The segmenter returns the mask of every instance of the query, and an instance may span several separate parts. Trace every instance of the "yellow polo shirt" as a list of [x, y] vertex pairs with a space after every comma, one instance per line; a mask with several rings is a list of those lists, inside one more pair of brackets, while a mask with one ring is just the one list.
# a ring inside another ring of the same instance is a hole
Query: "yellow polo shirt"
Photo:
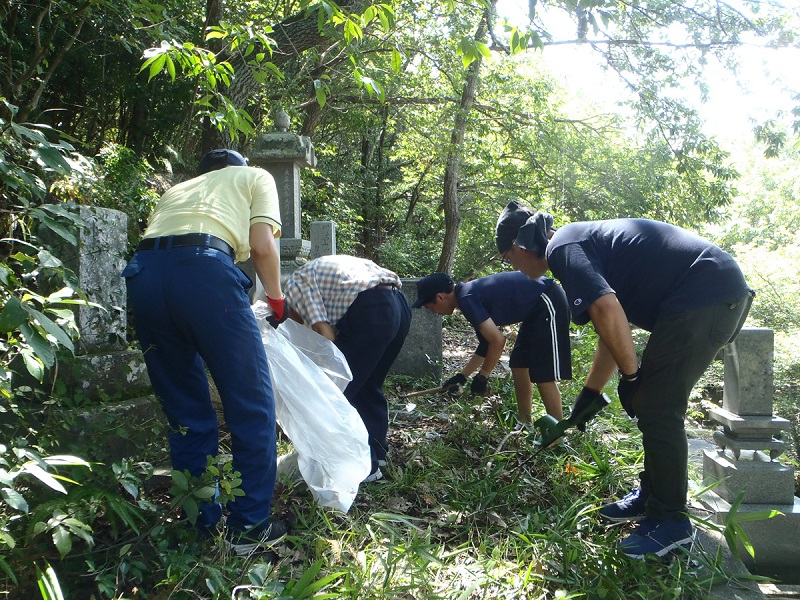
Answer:
[[162, 195], [150, 216], [148, 226], [144, 234], [145, 238], [194, 233], [210, 234], [225, 241], [235, 249], [237, 263], [250, 257], [249, 230], [251, 224], [262, 222], [271, 224], [275, 238], [280, 237], [281, 223], [277, 190], [273, 177], [264, 169], [253, 167], [229, 166], [219, 170], [212, 171], [176, 185]]

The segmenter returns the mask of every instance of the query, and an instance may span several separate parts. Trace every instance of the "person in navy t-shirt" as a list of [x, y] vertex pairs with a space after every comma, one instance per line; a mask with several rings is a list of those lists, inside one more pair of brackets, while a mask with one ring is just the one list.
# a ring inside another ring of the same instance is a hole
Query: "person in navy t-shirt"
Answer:
[[532, 401], [532, 383], [536, 384], [547, 413], [560, 420], [563, 416], [561, 395], [556, 380], [571, 379], [571, 361], [569, 337], [569, 309], [564, 291], [551, 279], [542, 277], [534, 280], [519, 271], [486, 276], [466, 283], [455, 284], [446, 273], [434, 273], [423, 278], [418, 283], [418, 297], [412, 308], [424, 307], [437, 314], [450, 315], [457, 307], [475, 329], [479, 344], [474, 354], [461, 371], [443, 383], [443, 387], [464, 385], [471, 374], [478, 371], [471, 384], [471, 392], [482, 395], [487, 392], [488, 378], [502, 356], [506, 340], [498, 327], [521, 323], [509, 360], [517, 401], [519, 422], [527, 424], [531, 423]]
[[[694, 531], [687, 517], [688, 451], [684, 422], [690, 392], [722, 346], [734, 340], [746, 318], [753, 295], [734, 259], [715, 245], [677, 226], [645, 219], [623, 219], [572, 223], [555, 230], [551, 216], [511, 202], [499, 217], [496, 228], [497, 251], [516, 268], [534, 279], [543, 276], [549, 269], [565, 288], [575, 324], [592, 323], [600, 338], [594, 360], [574, 410], [595, 399], [618, 368], [619, 372], [618, 396], [627, 413], [638, 420], [644, 451], [644, 467], [638, 487], [620, 501], [603, 506], [598, 513], [607, 520], [641, 522], [636, 531], [619, 544], [624, 554], [638, 558], [652, 552], [660, 556], [691, 543]], [[631, 333], [631, 324], [651, 333], [639, 363]]]

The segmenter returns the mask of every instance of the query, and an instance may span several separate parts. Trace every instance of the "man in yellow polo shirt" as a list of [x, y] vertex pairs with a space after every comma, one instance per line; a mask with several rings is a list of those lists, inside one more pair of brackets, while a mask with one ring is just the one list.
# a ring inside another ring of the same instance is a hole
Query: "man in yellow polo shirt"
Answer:
[[[209, 153], [200, 160], [200, 175], [171, 188], [162, 196], [151, 215], [143, 238], [124, 273], [136, 330], [153, 388], [160, 400], [171, 427], [169, 438], [173, 469], [199, 476], [205, 471], [207, 458], [218, 454], [217, 417], [210, 398], [206, 367], [214, 380], [222, 402], [226, 424], [230, 432], [234, 470], [241, 472], [241, 488], [246, 495], [229, 504], [228, 535], [234, 552], [245, 555], [266, 541], [277, 539], [287, 531], [285, 523], [269, 519], [276, 475], [276, 429], [274, 399], [268, 365], [257, 324], [250, 307], [248, 293], [253, 283], [234, 263], [251, 257], [277, 321], [283, 318], [284, 302], [280, 282], [280, 261], [275, 239], [280, 236], [281, 223], [276, 185], [271, 175], [264, 170], [246, 166], [246, 160], [236, 151], [221, 149]], [[212, 529], [221, 519], [222, 506], [213, 499], [201, 507], [197, 526]]]

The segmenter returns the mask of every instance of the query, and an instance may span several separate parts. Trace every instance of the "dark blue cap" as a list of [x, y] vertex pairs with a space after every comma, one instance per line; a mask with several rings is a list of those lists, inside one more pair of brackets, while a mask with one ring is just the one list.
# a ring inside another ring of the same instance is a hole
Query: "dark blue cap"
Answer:
[[227, 149], [217, 149], [209, 152], [200, 159], [199, 168], [200, 173], [202, 174], [229, 166], [247, 166], [247, 161], [241, 154], [233, 150]]
[[454, 288], [454, 283], [450, 276], [445, 273], [437, 272], [426, 276], [420, 279], [417, 284], [417, 300], [412, 304], [412, 308], [419, 308], [435, 300], [437, 293], [450, 293]]
[[515, 240], [517, 246], [528, 250], [543, 258], [548, 244], [548, 231], [555, 230], [553, 217], [547, 213], [535, 211], [512, 200], [502, 212], [497, 222], [495, 236], [498, 252], [502, 255], [510, 249]]

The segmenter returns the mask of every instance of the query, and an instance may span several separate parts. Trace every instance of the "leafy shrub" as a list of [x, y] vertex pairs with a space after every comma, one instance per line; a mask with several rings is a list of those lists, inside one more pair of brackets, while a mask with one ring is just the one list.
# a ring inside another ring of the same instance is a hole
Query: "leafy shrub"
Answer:
[[[59, 474], [55, 468], [72, 467], [90, 468], [89, 464], [75, 456], [46, 456], [37, 448], [29, 445], [24, 438], [15, 438], [9, 446], [0, 444], [0, 569], [12, 583], [18, 584], [18, 570], [25, 567], [24, 563], [13, 559], [13, 554], [24, 550], [40, 538], [49, 536], [61, 559], [71, 551], [74, 537], [78, 537], [91, 544], [91, 530], [86, 523], [66, 512], [58, 504], [51, 506], [52, 510], [46, 515], [48, 504], [41, 501], [45, 494], [33, 484], [39, 483], [49, 490], [65, 496], [67, 491], [62, 482], [75, 483], [74, 479]], [[29, 518], [34, 510], [41, 518]]]
[[[56, 135], [54, 131], [44, 126], [25, 126], [0, 118], [0, 197], [4, 211], [6, 230], [0, 241], [0, 251], [4, 259], [0, 267], [0, 392], [5, 399], [10, 398], [11, 365], [19, 358], [28, 372], [41, 382], [45, 368], [52, 367], [59, 347], [73, 352], [73, 340], [77, 334], [73, 313], [65, 307], [79, 301], [74, 279], [58, 258], [43, 247], [36, 234], [41, 226], [75, 246], [77, 242], [73, 232], [81, 223], [78, 217], [58, 205], [44, 204], [48, 191], [47, 179], [51, 180], [73, 172], [69, 157], [72, 147], [64, 142], [51, 142], [47, 134]], [[58, 290], [53, 293], [39, 293], [45, 288]], [[13, 116], [14, 107], [4, 103]], [[47, 279], [48, 286], [40, 286]]]
[[82, 157], [78, 159], [82, 168], [59, 180], [53, 186], [52, 191], [60, 200], [70, 200], [76, 203], [120, 210], [131, 218], [130, 231], [131, 242], [136, 241], [145, 227], [148, 217], [160, 196], [148, 179], [154, 171], [147, 161], [128, 148], [107, 143], [93, 161]]

